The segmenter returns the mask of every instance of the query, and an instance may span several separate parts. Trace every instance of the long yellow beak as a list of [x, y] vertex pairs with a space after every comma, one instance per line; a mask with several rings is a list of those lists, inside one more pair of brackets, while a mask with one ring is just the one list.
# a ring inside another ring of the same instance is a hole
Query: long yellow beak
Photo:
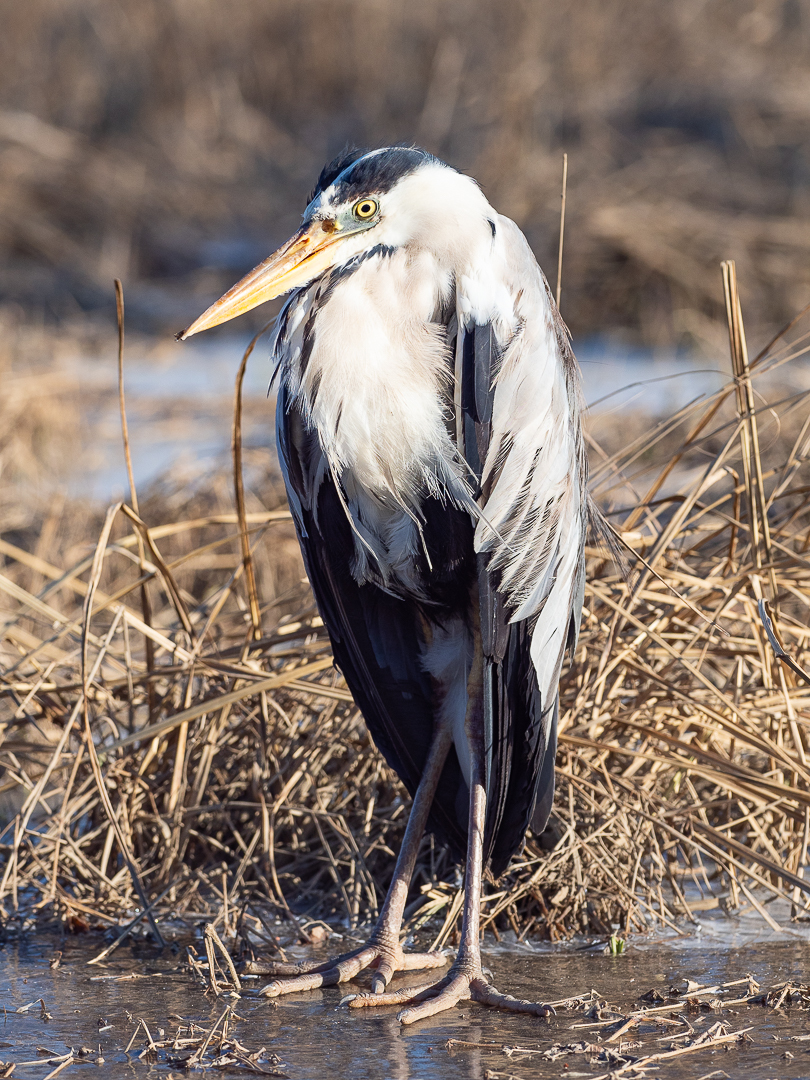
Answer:
[[264, 303], [313, 280], [334, 262], [331, 249], [342, 237], [339, 227], [333, 220], [322, 221], [316, 220], [303, 228], [273, 254], [250, 272], [210, 307], [195, 321], [177, 337], [182, 340], [228, 321]]

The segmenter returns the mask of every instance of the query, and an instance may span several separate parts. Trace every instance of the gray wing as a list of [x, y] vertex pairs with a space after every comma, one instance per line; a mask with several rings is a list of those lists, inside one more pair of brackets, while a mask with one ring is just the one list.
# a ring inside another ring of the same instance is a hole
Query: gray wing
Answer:
[[499, 216], [492, 256], [485, 267], [457, 282], [457, 376], [461, 379], [457, 426], [460, 447], [478, 481], [481, 513], [474, 540], [478, 558], [482, 642], [485, 659], [485, 722], [487, 726], [487, 764], [488, 813], [485, 842], [496, 875], [519, 847], [529, 822], [544, 828], [553, 800], [558, 684], [565, 647], [576, 641], [584, 591], [584, 544], [587, 518], [586, 463], [580, 425], [579, 375], [566, 332], [541, 272], [520, 230], [510, 221]]

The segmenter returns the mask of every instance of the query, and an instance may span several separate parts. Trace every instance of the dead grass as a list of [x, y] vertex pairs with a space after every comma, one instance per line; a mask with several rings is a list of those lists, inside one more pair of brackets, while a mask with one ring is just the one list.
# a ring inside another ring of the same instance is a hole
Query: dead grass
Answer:
[[[331, 658], [327, 639], [305, 582], [289, 517], [276, 482], [247, 492], [240, 524], [231, 489], [220, 486], [141, 498], [138, 515], [127, 505], [114, 505], [103, 521], [66, 505], [25, 534], [1, 539], [0, 758], [7, 823], [1, 839], [0, 901], [4, 915], [114, 924], [134, 908], [149, 919], [210, 917], [232, 936], [247, 906], [274, 908], [307, 941], [315, 917], [355, 926], [374, 917], [387, 886], [409, 808], [400, 786], [377, 754]], [[483, 926], [490, 932], [560, 939], [578, 931], [622, 937], [657, 924], [678, 930], [699, 910], [752, 908], [774, 927], [767, 900], [779, 896], [802, 918], [810, 888], [803, 877], [810, 837], [809, 685], [774, 658], [756, 602], [767, 598], [778, 634], [798, 671], [810, 667], [809, 411], [803, 393], [767, 404], [757, 395], [760, 375], [806, 355], [807, 322], [800, 322], [748, 366], [733, 274], [727, 280], [737, 378], [708, 400], [699, 400], [608, 454], [593, 434], [593, 490], [631, 556], [632, 578], [625, 580], [598, 546], [589, 549], [589, 580], [580, 642], [563, 678], [557, 796], [549, 832], [530, 839], [503, 879], [485, 887]], [[425, 840], [414, 879], [407, 925], [439, 945], [452, 939], [460, 913], [460, 880], [443, 851]], [[250, 552], [256, 587], [243, 572]]]

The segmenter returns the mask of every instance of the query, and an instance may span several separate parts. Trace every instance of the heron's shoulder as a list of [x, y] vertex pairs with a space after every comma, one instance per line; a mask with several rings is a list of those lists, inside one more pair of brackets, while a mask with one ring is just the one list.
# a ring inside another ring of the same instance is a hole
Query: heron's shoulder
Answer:
[[511, 340], [525, 322], [548, 321], [552, 315], [544, 277], [525, 236], [514, 221], [492, 210], [487, 219], [489, 226], [486, 244], [479, 240], [469, 253], [457, 277], [457, 302], [460, 316], [479, 324], [491, 323], [501, 344]]
[[494, 250], [501, 261], [503, 273], [524, 287], [529, 283], [538, 288], [542, 288], [543, 275], [533, 251], [524, 233], [513, 220], [498, 213], [495, 217]]

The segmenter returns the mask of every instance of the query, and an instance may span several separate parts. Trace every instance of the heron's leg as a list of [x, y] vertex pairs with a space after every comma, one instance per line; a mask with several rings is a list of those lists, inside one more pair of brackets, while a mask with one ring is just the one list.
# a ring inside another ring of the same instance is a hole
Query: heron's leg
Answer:
[[383, 1005], [408, 1004], [397, 1016], [404, 1025], [452, 1008], [463, 1000], [471, 1000], [505, 1010], [547, 1016], [554, 1012], [552, 1007], [502, 994], [491, 985], [483, 974], [480, 951], [480, 902], [483, 868], [483, 839], [486, 816], [486, 794], [484, 780], [484, 741], [482, 693], [475, 684], [476, 674], [480, 678], [484, 666], [477, 642], [476, 656], [469, 686], [470, 692], [466, 725], [471, 752], [471, 777], [468, 828], [468, 842], [465, 871], [465, 894], [460, 945], [456, 960], [445, 978], [427, 986], [406, 988], [395, 992], [373, 995], [368, 994], [358, 995], [349, 1002], [352, 1008]]
[[321, 962], [311, 961], [298, 964], [273, 964], [267, 974], [293, 977], [273, 980], [260, 993], [272, 997], [337, 984], [354, 978], [360, 971], [373, 966], [372, 993], [380, 995], [396, 971], [442, 967], [448, 961], [441, 952], [404, 953], [399, 942], [399, 935], [410, 882], [419, 848], [440, 776], [452, 742], [452, 731], [449, 724], [441, 724], [435, 731], [421, 780], [417, 789], [391, 884], [375, 927], [366, 945], [336, 958]]

